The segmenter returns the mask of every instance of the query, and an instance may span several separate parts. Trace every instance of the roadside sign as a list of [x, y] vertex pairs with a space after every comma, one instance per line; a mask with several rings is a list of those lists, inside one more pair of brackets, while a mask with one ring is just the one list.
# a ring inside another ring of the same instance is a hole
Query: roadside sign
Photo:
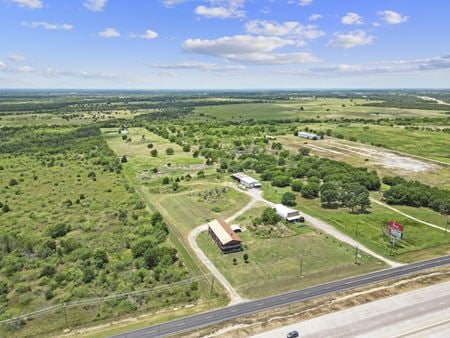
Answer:
[[397, 240], [402, 239], [403, 239], [404, 235], [404, 226], [394, 221], [389, 221], [387, 227], [387, 234]]

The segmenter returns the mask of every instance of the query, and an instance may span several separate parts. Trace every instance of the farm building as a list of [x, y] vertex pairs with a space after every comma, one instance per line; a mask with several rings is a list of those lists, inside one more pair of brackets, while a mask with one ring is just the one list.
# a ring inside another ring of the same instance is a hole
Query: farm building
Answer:
[[208, 231], [210, 235], [216, 244], [221, 250], [223, 254], [240, 251], [242, 250], [241, 243], [242, 242], [238, 235], [232, 230], [230, 225], [224, 221], [220, 220], [214, 220], [208, 224]]
[[298, 221], [300, 220], [302, 216], [300, 214], [298, 210], [292, 209], [281, 204], [276, 204], [275, 207], [277, 214], [282, 218], [287, 221], [292, 222]]
[[298, 137], [300, 137], [312, 140], [319, 140], [321, 137], [318, 135], [313, 133], [303, 132], [298, 132]]
[[236, 173], [230, 176], [239, 182], [239, 183], [247, 188], [256, 188], [261, 187], [261, 183], [253, 178], [243, 173]]

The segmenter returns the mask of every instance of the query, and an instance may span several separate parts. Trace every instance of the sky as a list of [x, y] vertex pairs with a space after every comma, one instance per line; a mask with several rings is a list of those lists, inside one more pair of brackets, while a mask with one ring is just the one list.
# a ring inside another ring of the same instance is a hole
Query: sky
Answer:
[[0, 88], [159, 89], [275, 89], [382, 88], [450, 88], [450, 1], [446, 0], [176, 0], [0, 0]]

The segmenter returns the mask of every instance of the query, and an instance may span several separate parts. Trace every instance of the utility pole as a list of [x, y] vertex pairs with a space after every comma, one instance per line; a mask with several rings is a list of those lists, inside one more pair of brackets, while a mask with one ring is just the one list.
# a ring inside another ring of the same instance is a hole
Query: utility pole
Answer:
[[69, 329], [68, 320], [66, 308], [66, 304], [65, 302], [63, 306], [65, 319], [66, 327], [68, 329]]
[[212, 279], [211, 286], [210, 295], [211, 296], [212, 296], [214, 288], [215, 277], [213, 274]]
[[300, 263], [300, 277], [304, 277], [303, 272], [303, 255], [301, 255], [300, 260], [301, 258]]

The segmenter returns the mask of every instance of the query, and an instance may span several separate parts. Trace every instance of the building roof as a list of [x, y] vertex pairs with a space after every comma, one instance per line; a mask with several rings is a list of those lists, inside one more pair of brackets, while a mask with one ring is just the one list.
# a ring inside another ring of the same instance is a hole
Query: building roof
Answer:
[[243, 173], [235, 173], [231, 176], [243, 182], [244, 182], [248, 184], [260, 184], [260, 182], [253, 178]]
[[296, 220], [301, 218], [301, 216], [298, 210], [293, 209], [281, 204], [278, 204], [274, 206], [278, 214], [284, 218], [285, 218], [290, 221]]
[[214, 220], [208, 224], [209, 227], [214, 233], [222, 244], [223, 245], [225, 245], [233, 241], [241, 242], [241, 240], [237, 234], [232, 230], [230, 225], [224, 221], [220, 220]]
[[304, 132], [298, 132], [298, 135], [301, 136], [314, 137], [318, 137], [318, 135], [314, 133]]

